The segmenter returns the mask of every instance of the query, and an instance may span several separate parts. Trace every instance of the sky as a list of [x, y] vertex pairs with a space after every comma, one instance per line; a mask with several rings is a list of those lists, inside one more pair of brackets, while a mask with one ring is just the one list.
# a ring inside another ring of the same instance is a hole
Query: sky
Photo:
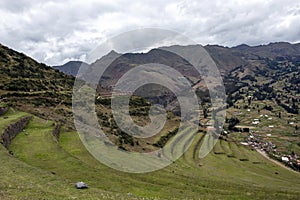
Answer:
[[141, 28], [158, 28], [176, 31], [203, 45], [210, 44], [215, 44], [232, 47], [240, 44], [257, 45], [282, 41], [294, 43], [300, 42], [300, 1], [296, 0], [198, 0], [184, 0], [180, 1], [164, 0], [132, 0], [128, 1], [122, 0], [51, 0], [0, 0], [0, 43], [28, 55], [41, 62], [51, 65], [59, 65], [71, 60], [85, 60], [86, 56], [102, 42], [124, 32]]

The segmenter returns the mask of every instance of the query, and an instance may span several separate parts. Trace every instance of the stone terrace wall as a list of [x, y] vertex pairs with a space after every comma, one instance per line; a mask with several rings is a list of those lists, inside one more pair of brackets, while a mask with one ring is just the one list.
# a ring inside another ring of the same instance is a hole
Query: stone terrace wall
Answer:
[[16, 122], [16, 123], [9, 125], [4, 131], [1, 137], [2, 137], [2, 142], [6, 149], [7, 148], [8, 150], [9, 145], [10, 145], [13, 138], [16, 137], [17, 134], [25, 128], [29, 121], [32, 117], [30, 116], [26, 116], [28, 117], [24, 117]]
[[58, 143], [59, 139], [59, 136], [60, 132], [61, 124], [57, 124], [52, 132], [52, 134]]

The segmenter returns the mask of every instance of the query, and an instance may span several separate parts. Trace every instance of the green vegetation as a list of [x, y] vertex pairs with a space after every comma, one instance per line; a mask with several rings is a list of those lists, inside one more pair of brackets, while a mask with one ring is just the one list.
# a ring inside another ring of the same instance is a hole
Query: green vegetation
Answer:
[[[0, 103], [2, 98], [6, 98], [6, 104], [15, 108], [29, 112], [36, 115], [47, 119], [49, 118], [57, 121], [61, 120], [65, 122], [70, 126], [72, 126], [72, 119], [70, 107], [71, 107], [71, 95], [74, 78], [59, 72], [46, 65], [37, 62], [23, 54], [10, 49], [0, 44], [1, 59], [0, 60]], [[1, 105], [3, 105], [2, 101]]]
[[298, 143], [300, 142], [299, 136], [300, 132], [297, 129], [300, 125], [299, 105], [300, 99], [299, 86], [300, 60], [299, 56], [291, 57], [293, 56], [262, 56], [251, 61], [252, 68], [241, 66], [234, 69], [226, 75], [225, 82], [235, 83], [235, 89], [229, 93], [227, 101], [228, 105], [227, 113], [226, 127], [231, 133], [226, 137], [236, 141], [245, 141], [248, 136], [253, 133], [262, 137], [265, 141], [272, 142], [276, 147], [273, 153], [280, 155], [291, 155], [294, 153], [299, 156], [300, 154]]
[[[300, 197], [299, 185], [300, 175], [280, 167], [268, 161], [256, 152], [233, 143], [222, 140], [218, 142], [216, 147], [222, 154], [212, 152], [204, 159], [193, 158], [193, 154], [197, 149], [197, 141], [201, 142], [202, 134], [197, 135], [195, 141], [184, 155], [176, 162], [161, 170], [145, 174], [129, 174], [116, 171], [100, 163], [90, 155], [81, 142], [77, 133], [62, 127], [59, 142], [55, 141], [51, 133], [55, 126], [53, 122], [34, 117], [27, 126], [13, 141], [10, 148], [14, 156], [9, 155], [2, 146], [0, 150], [1, 156], [1, 180], [0, 185], [2, 189], [0, 194], [2, 199], [20, 199], [26, 197], [33, 199], [67, 199], [72, 198], [95, 199], [129, 199], [133, 197], [139, 198], [176, 199], [196, 199], [200, 198], [211, 199], [221, 198], [226, 199], [274, 199], [285, 198], [296, 199]], [[14, 112], [10, 110], [6, 115], [11, 122], [27, 114], [20, 112]], [[73, 184], [78, 181], [83, 181], [89, 184], [90, 188], [86, 190], [76, 190]], [[242, 161], [241, 158], [248, 158]], [[6, 127], [2, 125], [2, 130]], [[234, 157], [228, 156], [232, 154]]]
[[[71, 97], [74, 78], [63, 74], [22, 54], [0, 45], [0, 107], [10, 107], [9, 111], [0, 116], [0, 133], [11, 124], [28, 115], [33, 116], [26, 128], [17, 135], [7, 150], [0, 144], [0, 199], [300, 199], [300, 174], [277, 165], [247, 146], [243, 146], [239, 143], [245, 140], [253, 133], [276, 145], [276, 152], [300, 155], [299, 126], [300, 128], [299, 107], [299, 73], [300, 61], [299, 57], [260, 57], [248, 52], [243, 53], [245, 61], [236, 60], [232, 54], [224, 59], [230, 66], [225, 71], [224, 79], [228, 95], [228, 113], [224, 133], [209, 155], [203, 159], [198, 159], [198, 153], [211, 118], [213, 109], [211, 108], [207, 92], [192, 72], [189, 65], [179, 60], [173, 55], [165, 54], [170, 60], [164, 59], [167, 63], [181, 63], [180, 70], [190, 72], [187, 78], [196, 84], [197, 93], [202, 100], [200, 110], [204, 117], [200, 122], [200, 130], [188, 150], [181, 158], [162, 170], [144, 174], [132, 174], [116, 171], [100, 163], [87, 151], [74, 128], [71, 108], [72, 102]], [[146, 139], [135, 138], [120, 130], [113, 118], [110, 105], [110, 98], [99, 96], [96, 99], [96, 112], [100, 124], [110, 140], [122, 149], [130, 151], [149, 152], [170, 144], [170, 152], [183, 150], [189, 143], [190, 134], [193, 130], [184, 129], [182, 138], [176, 137], [179, 121], [176, 110], [167, 113], [167, 121], [161, 133]], [[150, 122], [148, 114], [151, 103], [142, 98], [134, 96], [130, 102], [130, 113], [134, 122], [142, 126]], [[210, 46], [211, 52], [215, 52], [213, 58], [218, 60], [217, 64], [222, 65], [223, 53], [215, 53], [222, 48]], [[76, 190], [73, 184], [79, 181], [85, 181], [90, 187], [86, 190]], [[53, 137], [52, 132], [58, 123], [62, 124], [58, 141]], [[159, 102], [166, 100], [175, 107], [173, 100], [163, 96], [155, 98]], [[119, 75], [111, 72], [112, 78]], [[256, 117], [260, 123], [253, 123]]]

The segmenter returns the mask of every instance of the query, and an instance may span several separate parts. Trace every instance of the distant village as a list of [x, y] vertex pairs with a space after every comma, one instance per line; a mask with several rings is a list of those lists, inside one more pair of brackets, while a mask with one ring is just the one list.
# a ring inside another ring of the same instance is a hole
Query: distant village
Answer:
[[249, 137], [243, 142], [240, 144], [245, 145], [257, 150], [264, 152], [271, 158], [275, 159], [283, 163], [293, 169], [297, 171], [300, 171], [300, 157], [293, 152], [290, 154], [284, 154], [280, 152], [277, 151], [276, 146], [276, 145], [269, 141], [266, 141], [262, 135], [258, 134], [253, 131], [250, 131]]

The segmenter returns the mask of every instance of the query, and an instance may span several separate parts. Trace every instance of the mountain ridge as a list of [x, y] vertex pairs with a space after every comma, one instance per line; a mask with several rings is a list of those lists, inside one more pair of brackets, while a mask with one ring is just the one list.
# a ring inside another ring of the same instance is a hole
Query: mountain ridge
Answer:
[[[238, 45], [233, 47], [227, 47], [219, 45], [207, 45], [203, 46], [205, 50], [209, 53], [217, 65], [221, 73], [223, 74], [241, 65], [248, 65], [247, 59], [262, 57], [266, 57], [274, 59], [277, 57], [296, 56], [300, 56], [300, 43], [293, 44], [286, 42], [276, 42], [274, 43], [268, 43], [270, 44], [252, 46], [245, 44]], [[142, 62], [139, 60], [147, 59], [142, 63], [149, 62], [147, 63], [154, 62], [154, 63], [158, 60], [157, 51], [162, 50], [162, 47], [158, 47], [150, 50], [144, 53], [131, 53], [119, 54], [113, 50], [105, 56], [109, 55], [113, 52], [119, 57], [123, 57], [137, 64]], [[63, 72], [70, 75], [75, 74], [74, 72], [70, 73], [73, 64], [74, 71], [78, 71], [78, 67], [79, 67], [77, 63], [71, 63], [69, 62], [65, 64], [58, 66], [54, 66], [55, 69], [58, 69]], [[102, 59], [100, 58], [89, 65], [94, 65]], [[158, 56], [164, 56], [161, 51]], [[167, 47], [172, 49], [172, 46]], [[83, 63], [85, 62], [79, 61]], [[177, 46], [181, 45], [174, 45]]]

